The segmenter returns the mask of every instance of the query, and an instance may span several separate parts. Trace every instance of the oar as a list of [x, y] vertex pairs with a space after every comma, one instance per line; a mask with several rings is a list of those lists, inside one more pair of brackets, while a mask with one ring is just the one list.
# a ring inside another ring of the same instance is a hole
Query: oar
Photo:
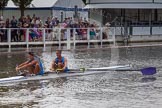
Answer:
[[117, 70], [127, 70], [132, 68], [128, 65], [123, 65], [125, 66], [112, 66], [106, 67], [92, 68], [84, 68], [74, 69], [70, 69], [70, 71], [84, 71], [82, 72], [87, 71], [104, 71]]
[[[131, 69], [133, 68], [129, 66], [131, 65], [122, 65], [124, 66], [121, 65], [119, 66], [112, 66], [108, 67], [94, 68], [85, 68], [73, 69], [69, 69], [70, 72], [81, 71], [79, 72], [92, 71], [139, 71], [144, 75], [152, 75], [156, 74], [156, 67], [149, 67], [138, 69], [135, 68]], [[54, 71], [58, 73], [60, 71], [61, 70], [56, 70]], [[37, 56], [38, 57], [42, 59], [41, 57]]]
[[114, 68], [106, 67], [104, 68], [86, 68], [72, 69], [68, 69], [71, 71], [79, 71], [83, 72], [88, 71], [139, 71], [144, 75], [152, 75], [156, 74], [156, 68], [154, 67], [150, 67], [139, 69], [132, 69], [129, 67], [127, 67], [123, 68], [125, 67], [121, 68], [123, 67], [119, 68]]

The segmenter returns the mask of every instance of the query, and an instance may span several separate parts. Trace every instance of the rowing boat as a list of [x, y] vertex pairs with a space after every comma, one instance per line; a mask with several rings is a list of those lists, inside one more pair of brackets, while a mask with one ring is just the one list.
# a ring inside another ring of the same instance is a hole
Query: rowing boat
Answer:
[[78, 69], [69, 69], [71, 70], [67, 73], [61, 73], [57, 74], [54, 72], [49, 71], [45, 72], [46, 74], [42, 76], [43, 75], [31, 76], [17, 76], [6, 78], [4, 78], [0, 79], [0, 82], [1, 84], [4, 83], [16, 82], [29, 81], [40, 80], [51, 79], [65, 77], [81, 76], [88, 75], [97, 74], [104, 73], [108, 71], [119, 70], [117, 71], [124, 70], [128, 70], [132, 68], [128, 65], [121, 65], [119, 66], [113, 66], [107, 67], [95, 68], [91, 68], [85, 69], [85, 72], [81, 71], [82, 68]]

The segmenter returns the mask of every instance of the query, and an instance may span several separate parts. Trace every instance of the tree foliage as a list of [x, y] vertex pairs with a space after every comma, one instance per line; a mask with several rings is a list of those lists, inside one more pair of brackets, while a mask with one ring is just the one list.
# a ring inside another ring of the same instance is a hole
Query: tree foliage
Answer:
[[0, 0], [0, 9], [3, 9], [7, 4], [9, 0]]
[[86, 5], [86, 0], [82, 0], [83, 1]]
[[24, 12], [28, 5], [29, 6], [33, 0], [11, 0], [13, 1], [15, 5], [19, 7], [21, 12], [21, 16], [24, 16]]

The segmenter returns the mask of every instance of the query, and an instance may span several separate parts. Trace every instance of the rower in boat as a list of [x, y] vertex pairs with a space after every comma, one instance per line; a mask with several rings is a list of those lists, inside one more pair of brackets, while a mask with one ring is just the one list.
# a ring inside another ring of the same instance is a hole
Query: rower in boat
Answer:
[[61, 50], [57, 50], [56, 53], [57, 58], [56, 56], [55, 60], [52, 61], [50, 70], [57, 72], [68, 72], [69, 70], [67, 67], [67, 59], [61, 55], [62, 51]]
[[19, 72], [19, 71], [23, 72], [24, 77], [25, 76], [30, 74], [39, 75], [43, 75], [44, 73], [43, 65], [42, 64], [39, 58], [35, 56], [33, 52], [28, 52], [28, 60], [25, 62], [17, 66], [16, 67], [16, 71]]

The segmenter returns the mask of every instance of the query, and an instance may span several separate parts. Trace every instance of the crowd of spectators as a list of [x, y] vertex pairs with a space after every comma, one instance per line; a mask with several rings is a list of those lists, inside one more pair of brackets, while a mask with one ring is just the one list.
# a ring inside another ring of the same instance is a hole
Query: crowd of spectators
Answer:
[[[62, 28], [60, 32], [61, 32], [61, 39], [66, 39], [67, 37], [67, 32], [66, 28], [71, 28], [70, 30], [70, 34], [72, 38], [74, 30], [73, 28], [75, 28], [75, 34], [76, 34], [78, 39], [87, 39], [87, 32], [88, 32], [87, 28], [90, 28], [89, 32], [90, 36], [90, 39], [96, 39], [98, 38], [99, 30], [97, 30], [98, 27], [96, 23], [91, 24], [84, 18], [74, 19], [71, 17], [65, 18], [62, 22], [56, 17], [46, 17], [48, 18], [44, 21], [41, 20], [41, 18], [34, 15], [32, 17], [29, 15], [26, 16], [23, 16], [19, 18], [17, 18], [14, 16], [13, 15], [11, 19], [8, 18], [4, 20], [4, 19], [1, 15], [0, 20], [0, 40], [1, 42], [5, 42], [7, 41], [7, 37], [8, 31], [7, 33], [7, 28], [11, 28], [11, 41], [18, 42], [27, 40], [26, 39], [26, 28], [29, 28], [29, 41], [42, 40], [42, 36], [43, 32], [42, 28], [45, 28], [46, 39], [48, 39], [53, 40], [58, 38], [58, 32], [59, 32], [57, 28]], [[103, 31], [103, 37], [106, 38], [108, 37], [107, 33], [104, 33]], [[54, 28], [56, 29], [53, 29]]]

